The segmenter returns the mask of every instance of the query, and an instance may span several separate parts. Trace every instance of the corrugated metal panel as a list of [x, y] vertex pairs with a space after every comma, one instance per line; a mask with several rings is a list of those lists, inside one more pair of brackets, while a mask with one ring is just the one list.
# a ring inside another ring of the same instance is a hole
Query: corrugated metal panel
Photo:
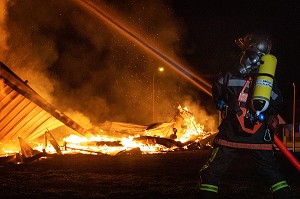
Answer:
[[19, 136], [28, 142], [33, 141], [43, 135], [48, 130], [50, 131], [58, 127], [65, 125], [81, 134], [85, 134], [85, 129], [68, 117], [59, 111], [40, 96], [22, 80], [7, 67], [2, 63], [0, 61], [0, 141], [1, 147], [14, 141], [17, 141]]

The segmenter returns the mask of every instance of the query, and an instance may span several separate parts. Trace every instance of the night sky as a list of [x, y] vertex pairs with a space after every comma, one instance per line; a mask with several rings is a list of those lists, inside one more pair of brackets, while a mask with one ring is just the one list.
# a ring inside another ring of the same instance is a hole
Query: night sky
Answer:
[[[173, 4], [176, 14], [183, 19], [187, 28], [187, 32], [184, 49], [190, 49], [184, 53], [192, 63], [200, 68], [208, 68], [207, 74], [213, 74], [216, 72], [231, 69], [232, 66], [231, 55], [238, 55], [239, 51], [233, 40], [250, 32], [264, 32], [270, 34], [273, 41], [273, 45], [271, 53], [277, 57], [278, 61], [276, 76], [282, 89], [286, 99], [293, 99], [293, 82], [300, 87], [300, 74], [299, 70], [300, 64], [298, 57], [300, 40], [299, 41], [300, 21], [299, 6], [296, 1], [271, 1], [184, 1], [169, 1]], [[297, 99], [300, 99], [299, 92], [297, 88]], [[214, 56], [216, 63], [212, 63]]]
[[[0, 59], [4, 63], [23, 79], [28, 81], [30, 86], [57, 108], [85, 126], [89, 123], [98, 124], [107, 120], [145, 124], [151, 123], [153, 114], [153, 93], [155, 106], [155, 121], [170, 121], [176, 113], [178, 105], [187, 106], [194, 113], [196, 118], [210, 130], [216, 126], [208, 122], [217, 114], [210, 97], [159, 59], [132, 40], [121, 33], [94, 13], [89, 12], [80, 5], [71, 0], [29, 1], [14, 0], [16, 1], [1, 1], [2, 15], [0, 19]], [[167, 0], [156, 1], [150, 0], [141, 1], [127, 0], [121, 1], [115, 0], [99, 1], [91, 1], [110, 17], [146, 43], [159, 50], [160, 53], [178, 61], [183, 67], [194, 72], [211, 83], [218, 73], [236, 68], [239, 60], [240, 50], [235, 44], [234, 40], [250, 32], [266, 32], [272, 36], [273, 42], [272, 52], [278, 59], [276, 75], [286, 101], [293, 99], [293, 81], [297, 89], [297, 99], [299, 99], [299, 64], [298, 54], [300, 22], [299, 6], [295, 6], [297, 1], [281, 2], [248, 1], [244, 3], [231, 1]], [[164, 73], [158, 73], [157, 68], [161, 66], [165, 67]]]
[[[294, 92], [293, 82], [295, 85], [295, 91], [296, 99], [300, 100], [300, 62], [298, 57], [300, 41], [299, 37], [300, 27], [300, 7], [297, 1], [220, 1], [178, 1], [170, 1], [174, 6], [176, 14], [182, 18], [188, 29], [183, 49], [194, 49], [184, 52], [187, 58], [199, 73], [206, 73], [208, 77], [213, 76], [218, 72], [230, 70], [237, 66], [235, 58], [239, 57], [239, 48], [233, 43], [235, 39], [252, 32], [265, 32], [271, 36], [273, 45], [271, 53], [277, 57], [277, 65], [275, 77], [278, 81], [280, 87], [284, 98], [284, 106], [280, 113], [287, 122], [292, 122], [292, 116]], [[300, 122], [299, 111], [299, 103], [296, 103], [296, 121]]]

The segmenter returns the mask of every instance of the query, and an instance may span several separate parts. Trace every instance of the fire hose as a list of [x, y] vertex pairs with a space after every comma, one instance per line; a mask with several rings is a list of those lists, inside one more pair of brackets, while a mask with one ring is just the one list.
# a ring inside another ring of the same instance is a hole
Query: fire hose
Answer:
[[281, 151], [288, 159], [299, 172], [300, 170], [300, 163], [298, 161], [290, 152], [281, 141], [275, 134], [274, 136], [274, 141], [276, 145]]

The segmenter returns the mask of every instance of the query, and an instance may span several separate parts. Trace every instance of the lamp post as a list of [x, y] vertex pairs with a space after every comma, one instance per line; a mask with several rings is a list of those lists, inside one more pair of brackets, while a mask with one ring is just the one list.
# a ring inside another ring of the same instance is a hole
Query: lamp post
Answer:
[[[155, 75], [157, 71], [155, 70], [153, 73], [153, 77], [152, 81], [153, 85], [152, 83], [152, 90], [153, 88], [152, 93], [152, 98], [153, 96], [152, 103], [152, 121], [154, 124], [155, 118]], [[163, 72], [164, 70], [164, 68], [163, 67], [159, 67], [158, 70], [158, 72]]]
[[295, 106], [296, 102], [295, 104], [296, 98], [296, 94], [295, 94], [296, 92], [295, 83], [293, 83], [293, 121], [292, 128], [293, 144], [293, 152], [295, 152]]

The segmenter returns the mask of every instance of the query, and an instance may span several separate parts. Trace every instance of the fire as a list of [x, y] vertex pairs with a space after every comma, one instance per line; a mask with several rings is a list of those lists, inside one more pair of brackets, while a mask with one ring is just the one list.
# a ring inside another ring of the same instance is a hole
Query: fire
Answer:
[[[135, 137], [129, 136], [128, 138], [122, 138], [122, 142], [121, 140], [122, 145], [124, 145], [125, 150], [131, 150], [135, 148], [140, 148], [140, 150], [144, 153], [154, 153], [159, 151], [159, 146], [156, 145], [158, 144], [153, 145], [153, 143], [150, 143], [146, 144], [140, 143], [134, 140]], [[136, 136], [136, 137], [140, 137], [138, 136], [140, 135]]]
[[[145, 154], [162, 153], [179, 149], [183, 150], [197, 146], [199, 149], [200, 143], [203, 139], [213, 135], [211, 132], [204, 132], [204, 125], [202, 125], [196, 121], [194, 115], [185, 107], [178, 106], [178, 113], [170, 123], [165, 123], [154, 126], [134, 135], [129, 135], [121, 137], [112, 137], [108, 135], [104, 135], [105, 131], [100, 129], [95, 136], [95, 132], [90, 133], [86, 136], [72, 134], [62, 139], [61, 143], [57, 142], [52, 134], [48, 130], [45, 134], [45, 143], [39, 143], [36, 147], [32, 148], [23, 140], [19, 138], [21, 148], [20, 153], [24, 153], [34, 155], [38, 152], [42, 152], [48, 154], [67, 154], [80, 153], [100, 155], [106, 154], [107, 155], [116, 155], [126, 153], [133, 154], [131, 153]], [[174, 129], [176, 129], [176, 139], [171, 139], [170, 134], [174, 133]], [[204, 144], [209, 146], [209, 142]], [[167, 132], [167, 134], [163, 134], [163, 132]]]
[[[167, 140], [166, 144], [162, 143], [158, 144], [156, 139], [163, 139], [164, 135], [162, 135], [156, 128], [145, 130], [142, 134], [137, 134], [133, 136], [122, 137], [118, 138], [113, 138], [106, 135], [93, 135], [88, 138], [83, 136], [73, 135], [68, 136], [63, 139], [64, 145], [62, 153], [83, 153], [102, 154], [115, 155], [123, 151], [129, 151], [138, 148], [142, 154], [155, 153], [160, 153], [164, 152], [171, 151], [178, 147], [175, 143], [168, 145]], [[173, 141], [176, 142], [181, 143], [192, 142], [196, 142], [209, 136], [212, 133], [204, 131], [204, 126], [197, 122], [196, 121], [194, 115], [189, 111], [187, 107], [178, 106], [178, 114], [175, 119], [171, 126], [176, 127], [180, 129], [180, 133], [178, 134], [178, 138]], [[55, 153], [55, 149], [50, 147], [46, 149], [48, 153]]]
[[181, 138], [179, 140], [182, 142], [186, 142], [194, 137], [196, 138], [203, 137], [207, 134], [204, 131], [204, 125], [200, 125], [202, 124], [196, 122], [193, 114], [189, 112], [187, 107], [182, 108], [180, 105], [178, 108], [185, 121], [184, 125], [186, 126], [186, 130], [183, 132], [185, 132]]

